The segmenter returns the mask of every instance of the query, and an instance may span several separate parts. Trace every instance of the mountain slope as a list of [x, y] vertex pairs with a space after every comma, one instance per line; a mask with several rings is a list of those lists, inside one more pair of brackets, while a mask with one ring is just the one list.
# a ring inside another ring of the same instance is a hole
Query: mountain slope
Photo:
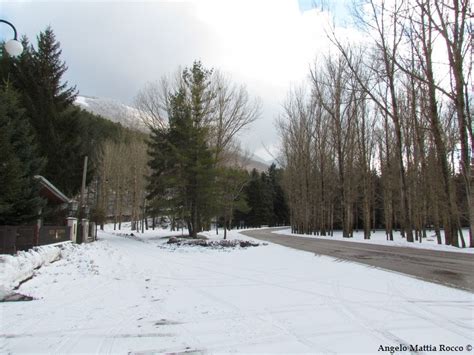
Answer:
[[99, 115], [114, 122], [119, 123], [126, 127], [143, 131], [147, 130], [140, 118], [140, 111], [134, 108], [121, 103], [115, 100], [111, 99], [83, 96], [77, 96], [75, 103], [75, 105], [94, 114]]
[[[75, 102], [75, 105], [94, 114], [99, 115], [111, 121], [119, 123], [128, 128], [139, 130], [145, 132], [149, 131], [140, 118], [141, 113], [138, 109], [131, 107], [112, 99], [92, 97], [82, 95], [78, 95]], [[246, 170], [250, 171], [255, 168], [258, 172], [266, 171], [270, 165], [255, 155], [251, 157], [239, 157], [240, 164], [243, 164]]]

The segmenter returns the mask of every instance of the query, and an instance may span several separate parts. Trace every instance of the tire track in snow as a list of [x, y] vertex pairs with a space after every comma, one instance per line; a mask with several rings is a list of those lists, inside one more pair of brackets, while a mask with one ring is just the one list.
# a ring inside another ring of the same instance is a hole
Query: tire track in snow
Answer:
[[[349, 307], [344, 304], [348, 303], [354, 306], [364, 306], [372, 308], [376, 310], [380, 310], [382, 309], [399, 315], [401, 312], [386, 307], [382, 307], [379, 305], [368, 304], [365, 302], [361, 302], [349, 300], [341, 295], [340, 288], [339, 286], [338, 290], [331, 295], [331, 304], [334, 306], [339, 304], [338, 308], [342, 309], [342, 313], [345, 318], [356, 319], [361, 315], [354, 314]], [[240, 275], [236, 276], [235, 273], [229, 273], [221, 271], [217, 271], [214, 269], [207, 266], [202, 266], [203, 262], [200, 261], [194, 264], [195, 268], [208, 272], [219, 274], [226, 276], [249, 280], [260, 283], [299, 292], [313, 294], [327, 299], [327, 294], [320, 293], [282, 285], [269, 282], [258, 279], [248, 277], [244, 277]], [[382, 330], [370, 326], [370, 321], [361, 317], [362, 320], [360, 320], [355, 323], [363, 325], [365, 329], [372, 330], [375, 334], [379, 334], [379, 339], [385, 341], [389, 340], [395, 342], [401, 342], [406, 344], [407, 342], [401, 338], [396, 336], [387, 330]], [[173, 260], [174, 261], [169, 260], [169, 263], [174, 263], [181, 266], [186, 266], [187, 264]], [[388, 293], [384, 292], [383, 295], [389, 295], [394, 296], [393, 293]], [[413, 316], [407, 311], [406, 316]], [[333, 302], [334, 298], [338, 300], [338, 303]], [[366, 292], [366, 290], [361, 290]]]
[[[227, 317], [224, 319], [229, 319], [238, 320], [242, 319], [242, 314], [249, 318], [257, 318], [264, 323], [268, 323], [270, 327], [276, 327], [308, 348], [309, 350], [314, 349], [315, 343], [296, 333], [284, 325], [277, 325], [271, 320], [266, 319], [264, 316], [268, 316], [270, 312], [259, 312], [257, 313], [244, 310], [227, 301], [220, 298], [208, 292], [203, 290], [201, 285], [197, 286], [191, 285], [186, 285], [194, 291], [202, 294], [228, 307], [230, 307], [239, 312], [240, 315]], [[194, 267], [204, 271], [220, 274], [231, 277], [236, 277], [241, 279], [245, 279], [253, 281], [257, 284], [265, 284], [267, 285], [281, 287], [281, 285], [262, 281], [261, 279], [257, 279], [240, 276], [236, 276], [235, 273], [228, 273], [220, 271], [216, 271], [215, 269], [210, 269], [201, 265], [197, 266], [195, 262]], [[303, 290], [286, 287], [283, 288], [295, 291], [301, 291]], [[174, 261], [174, 263], [182, 266], [186, 266], [186, 264]], [[330, 350], [324, 347], [325, 351], [330, 352]], [[167, 264], [171, 264], [170, 260]], [[315, 293], [311, 292], [309, 293], [313, 294]], [[312, 306], [311, 309], [315, 309]]]
[[[194, 267], [200, 269], [204, 271], [218, 274], [223, 275], [229, 277], [238, 278], [244, 280], [251, 281], [255, 284], [260, 285], [265, 284], [263, 285], [271, 286], [288, 290], [307, 294], [320, 297], [322, 299], [326, 298], [327, 294], [323, 293], [295, 287], [291, 287], [283, 285], [276, 283], [265, 281], [266, 278], [260, 279], [253, 278], [249, 277], [245, 277], [240, 275], [236, 275], [234, 270], [229, 273], [221, 271], [217, 271], [211, 267], [216, 265], [214, 264], [206, 263], [205, 262], [206, 266], [199, 266], [195, 262]], [[396, 311], [390, 308], [382, 307], [380, 305], [372, 304], [367, 304], [364, 302], [351, 300], [338, 294], [337, 299], [341, 302], [348, 302], [352, 303], [356, 305], [362, 305], [370, 307], [376, 310], [384, 310], [398, 314], [402, 313], [397, 310]], [[363, 289], [343, 286], [346, 288], [351, 289], [368, 293], [368, 291]], [[173, 262], [181, 266], [188, 266], [188, 264], [180, 263], [175, 260], [169, 261], [169, 264]], [[383, 295], [388, 296], [393, 296], [393, 293], [383, 292], [379, 292]], [[325, 284], [332, 285], [334, 284], [331, 282], [325, 282]], [[410, 315], [410, 312], [406, 311], [406, 315]], [[262, 276], [267, 276], [268, 272], [264, 275], [262, 272]], [[317, 280], [312, 282], [318, 282]], [[202, 264], [202, 260], [200, 263]]]
[[[207, 317], [200, 319], [196, 319], [190, 322], [199, 324], [199, 323], [218, 320], [232, 320], [234, 324], [239, 321], [244, 323], [250, 319], [259, 319], [261, 323], [268, 324], [272, 329], [276, 325], [261, 315], [255, 315], [255, 313], [246, 311], [223, 298], [214, 295], [204, 289], [205, 285], [193, 285], [190, 281], [195, 280], [195, 278], [187, 278], [177, 277], [176, 271], [173, 271], [177, 268], [171, 268], [172, 264], [183, 266], [189, 266], [189, 264], [177, 262], [176, 259], [170, 260], [167, 254], [164, 264], [168, 270], [168, 274], [173, 276], [174, 280], [179, 279], [183, 284], [183, 286], [197, 293], [234, 311], [234, 314], [218, 317]], [[239, 341], [238, 343], [241, 347], [244, 343], [250, 345], [267, 344], [265, 340], [269, 337], [259, 337], [253, 340]], [[300, 338], [284, 327], [277, 327], [281, 330], [284, 330], [286, 334], [290, 335], [298, 341], [305, 345], [310, 349], [313, 344]], [[218, 346], [212, 346], [212, 350], [227, 348], [231, 345], [227, 339], [223, 342], [225, 343]], [[258, 281], [252, 284], [259, 285]], [[184, 323], [181, 328], [186, 328]], [[198, 346], [197, 348], [202, 348], [202, 346]], [[204, 269], [206, 271], [211, 271], [207, 269]], [[202, 269], [202, 267], [197, 268]]]
[[[392, 285], [399, 295], [404, 299], [403, 306], [407, 313], [414, 314], [419, 318], [438, 327], [462, 337], [463, 337], [468, 341], [472, 341], [472, 334], [474, 331], [474, 319], [471, 317], [471, 327], [465, 324], [449, 318], [438, 312], [432, 307], [423, 306], [424, 302], [407, 295], [395, 285]], [[474, 300], [471, 302], [467, 302], [463, 307], [471, 309], [471, 315], [473, 315], [474, 304]], [[440, 301], [436, 301], [436, 306], [440, 307]], [[454, 301], [451, 300], [446, 303], [451, 303]]]
[[[381, 344], [393, 343], [394, 344], [409, 344], [411, 343], [402, 338], [397, 336], [388, 330], [379, 328], [372, 325], [373, 321], [362, 315], [356, 311], [352, 308], [347, 306], [344, 302], [334, 302], [332, 298], [328, 297], [328, 302], [332, 305], [332, 309], [333, 308], [350, 321], [354, 322], [360, 325], [365, 329], [369, 331], [369, 334], [372, 334], [378, 338], [381, 342]], [[339, 298], [340, 294], [340, 288], [338, 283], [333, 285], [334, 294]]]

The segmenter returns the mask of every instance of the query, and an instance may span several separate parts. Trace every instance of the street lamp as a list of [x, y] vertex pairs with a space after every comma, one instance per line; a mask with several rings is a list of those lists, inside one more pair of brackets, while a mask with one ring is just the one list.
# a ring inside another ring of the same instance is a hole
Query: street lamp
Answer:
[[5, 20], [0, 19], [0, 22], [8, 25], [13, 29], [14, 33], [14, 38], [5, 43], [5, 48], [8, 54], [14, 57], [19, 56], [23, 51], [23, 47], [20, 41], [18, 41], [17, 37], [17, 33], [16, 29], [13, 24]]

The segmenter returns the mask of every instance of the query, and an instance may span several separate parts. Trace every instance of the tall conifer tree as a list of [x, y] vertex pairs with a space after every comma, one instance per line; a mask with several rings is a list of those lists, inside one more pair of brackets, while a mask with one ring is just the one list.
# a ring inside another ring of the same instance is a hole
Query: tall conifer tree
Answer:
[[152, 174], [149, 184], [150, 198], [155, 206], [160, 204], [163, 208], [168, 209], [179, 217], [183, 218], [188, 228], [191, 237], [195, 237], [209, 220], [213, 214], [213, 203], [215, 175], [215, 165], [212, 152], [207, 141], [208, 135], [208, 127], [205, 122], [208, 112], [209, 102], [213, 96], [210, 87], [209, 77], [212, 72], [203, 68], [200, 62], [195, 62], [192, 68], [185, 69], [182, 74], [182, 86], [169, 98], [169, 127], [159, 130], [154, 130], [149, 146], [150, 161], [149, 165], [152, 170]]
[[11, 224], [15, 225], [29, 222], [35, 219], [44, 203], [38, 194], [38, 186], [33, 176], [38, 174], [44, 161], [37, 154], [33, 134], [24, 110], [20, 108], [17, 95], [7, 83], [0, 88], [0, 152], [0, 207], [0, 224]]
[[277, 169], [275, 164], [273, 163], [268, 170], [268, 179], [270, 186], [272, 198], [272, 202], [273, 206], [269, 226], [284, 225], [289, 223], [289, 213], [284, 192], [281, 183], [282, 178], [281, 175], [281, 169]]
[[[41, 173], [66, 194], [71, 195], [76, 193], [80, 187], [82, 163], [87, 142], [82, 142], [79, 110], [72, 105], [76, 96], [76, 89], [62, 79], [67, 67], [61, 58], [62, 51], [52, 29], [49, 27], [37, 37], [37, 48], [32, 47], [26, 38], [22, 39], [25, 50], [18, 59], [10, 58], [10, 66], [2, 65], [2, 76], [7, 75], [21, 95], [21, 101], [27, 112], [32, 126], [36, 134], [40, 154], [46, 158], [46, 163]], [[7, 66], [8, 73], [4, 73]]]

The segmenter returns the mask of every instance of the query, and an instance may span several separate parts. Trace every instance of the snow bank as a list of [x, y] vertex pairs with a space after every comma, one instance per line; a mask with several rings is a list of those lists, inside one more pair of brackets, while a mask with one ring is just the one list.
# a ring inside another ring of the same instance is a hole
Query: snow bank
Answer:
[[15, 255], [0, 255], [0, 300], [14, 288], [18, 287], [21, 282], [33, 276], [34, 270], [60, 259], [64, 253], [68, 253], [75, 246], [70, 242], [65, 242], [52, 245], [48, 245], [36, 247], [27, 251], [20, 251]]
[[[330, 240], [335, 240], [347, 242], [358, 243], [374, 244], [388, 246], [408, 247], [412, 248], [425, 249], [444, 251], [474, 254], [474, 248], [458, 248], [453, 246], [442, 244], [438, 244], [434, 232], [430, 231], [427, 238], [423, 238], [421, 244], [418, 240], [412, 243], [407, 242], [406, 238], [402, 238], [400, 231], [394, 231], [393, 234], [394, 240], [390, 241], [386, 239], [385, 231], [379, 230], [372, 232], [370, 239], [366, 240], [362, 231], [357, 232], [355, 231], [352, 238], [343, 238], [342, 231], [334, 231], [334, 236], [321, 236], [302, 234], [293, 234], [290, 229], [282, 229], [280, 230], [273, 231], [273, 233], [300, 237]], [[469, 243], [469, 235], [467, 229], [462, 231], [467, 243]], [[442, 241], [444, 242], [444, 232], [441, 230]]]

